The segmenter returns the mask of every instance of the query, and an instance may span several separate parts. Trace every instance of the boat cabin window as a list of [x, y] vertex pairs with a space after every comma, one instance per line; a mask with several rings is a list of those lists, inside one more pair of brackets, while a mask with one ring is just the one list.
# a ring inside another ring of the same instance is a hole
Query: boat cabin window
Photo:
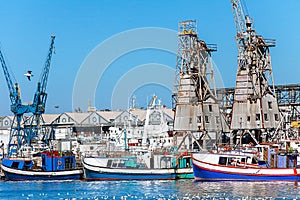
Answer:
[[245, 163], [246, 159], [247, 158], [231, 157], [220, 157], [219, 160], [219, 164], [221, 165], [230, 166], [234, 166], [239, 165]]
[[115, 160], [114, 163], [113, 161], [111, 167], [114, 168], [118, 166], [118, 164]]
[[222, 165], [227, 165], [227, 157], [220, 157], [219, 160], [219, 164]]
[[235, 166], [235, 165], [240, 163], [240, 160], [234, 157], [230, 157], [229, 159], [228, 157], [228, 165], [231, 166]]
[[258, 162], [258, 160], [253, 157], [252, 160], [252, 164], [257, 164]]
[[262, 167], [268, 167], [268, 165], [266, 161], [262, 160], [258, 161], [257, 160], [258, 165]]
[[107, 165], [107, 167], [111, 167], [112, 161], [113, 160], [108, 160]]
[[132, 164], [133, 161], [131, 160], [127, 160], [119, 159], [121, 160], [115, 159], [117, 160], [109, 160], [107, 163], [107, 167], [116, 168], [131, 168], [133, 167]]
[[12, 168], [17, 169], [18, 169], [19, 165], [19, 162], [13, 162], [11, 166]]
[[120, 168], [125, 168], [126, 166], [125, 167], [125, 162], [123, 161], [119, 161], [118, 166]]
[[254, 157], [252, 157], [252, 158], [248, 156], [246, 158], [244, 157], [240, 158], [241, 163], [252, 164], [257, 164], [257, 159], [256, 161]]

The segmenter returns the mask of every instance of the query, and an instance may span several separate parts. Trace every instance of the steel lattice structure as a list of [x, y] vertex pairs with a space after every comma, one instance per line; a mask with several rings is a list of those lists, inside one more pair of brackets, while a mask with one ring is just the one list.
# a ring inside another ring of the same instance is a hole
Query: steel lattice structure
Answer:
[[[205, 149], [215, 144], [219, 136], [217, 135], [222, 129], [222, 120], [220, 116], [220, 110], [216, 96], [216, 92], [211, 53], [212, 51], [216, 51], [216, 45], [208, 45], [203, 41], [199, 39], [196, 30], [196, 21], [192, 20], [179, 22], [177, 65], [176, 63], [176, 74], [174, 98], [176, 104], [174, 126], [175, 136], [183, 136], [181, 143], [177, 146], [181, 147], [187, 136], [191, 136], [189, 139], [188, 146], [191, 146], [192, 139], [194, 136], [194, 141], [198, 141], [198, 145]], [[194, 133], [197, 133], [199, 138], [196, 138]]]
[[[288, 114], [288, 119], [287, 123], [290, 123], [294, 121], [300, 121], [300, 84], [290, 84], [286, 85], [275, 85], [275, 92], [277, 99], [280, 112], [284, 112]], [[218, 89], [217, 91], [217, 95], [219, 100], [220, 106], [220, 108], [224, 116], [228, 116], [225, 118], [229, 121], [231, 121], [232, 112], [232, 108], [234, 100], [234, 94], [235, 88], [224, 88], [222, 89]]]
[[234, 19], [236, 27], [236, 41], [238, 49], [238, 67], [236, 79], [236, 85], [234, 94], [231, 121], [231, 130], [233, 130], [233, 143], [237, 143], [244, 135], [249, 133], [256, 144], [263, 141], [270, 141], [275, 138], [276, 130], [280, 124], [281, 117], [279, 111], [274, 86], [274, 82], [272, 72], [271, 57], [269, 48], [275, 46], [275, 41], [265, 39], [260, 35], [257, 34], [253, 27], [253, 21], [247, 13], [245, 15], [245, 5], [242, 5], [241, 0], [231, 0]]

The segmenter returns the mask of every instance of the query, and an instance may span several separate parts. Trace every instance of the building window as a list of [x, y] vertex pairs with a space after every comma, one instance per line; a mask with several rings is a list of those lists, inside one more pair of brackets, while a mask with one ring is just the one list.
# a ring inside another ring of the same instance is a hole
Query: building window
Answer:
[[209, 123], [209, 117], [207, 116], [205, 116], [205, 122], [208, 123]]
[[192, 124], [192, 118], [189, 118], [189, 123]]
[[275, 121], [279, 121], [279, 119], [278, 114], [274, 114], [275, 120]]
[[247, 121], [250, 122], [250, 116], [247, 116]]
[[265, 121], [268, 121], [268, 116], [265, 112], [264, 117]]
[[197, 123], [201, 123], [201, 116], [198, 116], [197, 119]]
[[219, 124], [220, 122], [219, 118], [220, 117], [216, 116], [216, 123]]
[[260, 114], [256, 114], [256, 121], [259, 121], [260, 119]]
[[212, 105], [209, 105], [209, 112], [212, 112]]
[[268, 108], [271, 109], [272, 109], [272, 102], [268, 102]]

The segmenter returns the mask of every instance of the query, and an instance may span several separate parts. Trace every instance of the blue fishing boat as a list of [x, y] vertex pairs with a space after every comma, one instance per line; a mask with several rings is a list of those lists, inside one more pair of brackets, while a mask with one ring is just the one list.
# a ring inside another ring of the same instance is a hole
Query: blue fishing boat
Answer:
[[3, 158], [1, 167], [7, 181], [8, 180], [16, 181], [23, 180], [70, 180], [79, 179], [82, 177], [83, 171], [76, 167], [76, 160], [74, 155], [70, 154], [66, 154], [60, 155], [58, 151], [49, 151], [47, 152], [42, 152], [34, 157], [11, 157]]
[[[50, 150], [46, 152], [40, 149], [34, 148], [35, 145], [41, 146], [42, 149], [52, 147], [48, 149], [53, 149], [53, 145], [51, 141], [55, 140], [55, 131], [51, 123], [51, 127], [41, 126], [44, 121], [42, 115], [44, 114], [45, 110], [47, 96], [46, 89], [52, 55], [54, 48], [55, 35], [51, 35], [51, 41], [46, 61], [41, 74], [34, 97], [33, 102], [29, 104], [23, 104], [21, 100], [19, 84], [12, 81], [9, 71], [1, 51], [0, 52], [0, 60], [7, 84], [9, 90], [9, 94], [11, 102], [11, 110], [14, 115], [10, 130], [10, 135], [7, 150], [7, 157], [3, 158], [1, 166], [7, 180], [51, 180], [74, 179], [81, 178], [82, 170], [76, 168], [76, 161], [74, 155], [59, 155], [58, 152]], [[29, 80], [32, 75], [30, 70], [26, 75]], [[34, 149], [38, 149], [33, 154], [32, 153]], [[44, 141], [46, 146], [42, 146]]]

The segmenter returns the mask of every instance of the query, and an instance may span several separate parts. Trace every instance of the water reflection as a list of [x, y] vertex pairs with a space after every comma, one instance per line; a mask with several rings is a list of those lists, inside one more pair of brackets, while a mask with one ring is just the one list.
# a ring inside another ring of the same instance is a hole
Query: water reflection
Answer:
[[146, 200], [155, 199], [165, 200], [190, 199], [194, 200], [199, 199], [258, 199], [300, 199], [300, 187], [297, 183], [291, 182], [233, 182], [229, 181], [219, 182], [203, 182], [191, 180], [179, 180], [175, 181], [104, 181], [86, 182], [82, 181], [60, 182], [0, 182], [0, 199], [87, 199], [136, 199], [148, 199]]
[[298, 184], [294, 182], [243, 182], [225, 181], [223, 182], [194, 182], [194, 189], [200, 191], [200, 196], [205, 196], [216, 197], [222, 193], [224, 197], [239, 198], [261, 198], [265, 199], [278, 198], [296, 199], [300, 198], [300, 188]]

